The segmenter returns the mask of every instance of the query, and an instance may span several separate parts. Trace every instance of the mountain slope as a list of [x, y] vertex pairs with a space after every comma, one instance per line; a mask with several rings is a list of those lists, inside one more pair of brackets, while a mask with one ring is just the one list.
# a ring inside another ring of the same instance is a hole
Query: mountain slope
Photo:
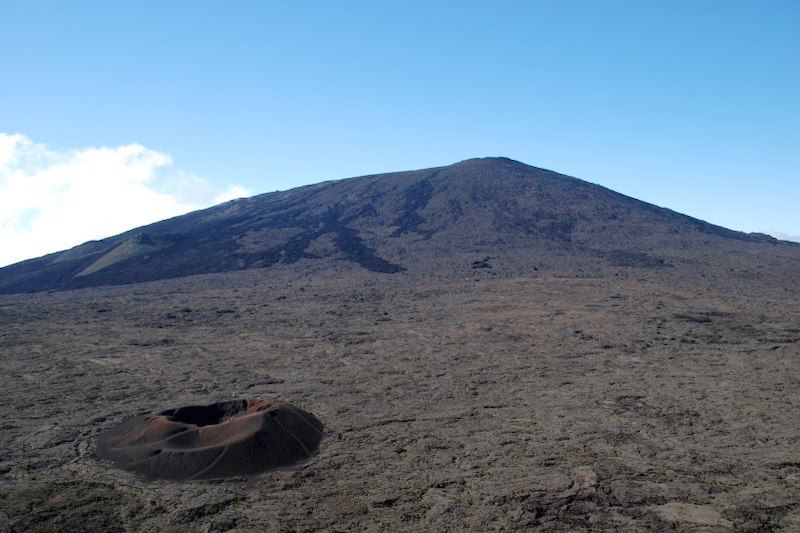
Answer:
[[797, 271], [800, 247], [763, 235], [735, 232], [618, 194], [603, 187], [504, 158], [471, 159], [446, 167], [362, 177], [324, 183], [238, 200], [132, 230], [120, 235], [0, 269], [0, 293], [61, 289], [132, 283], [183, 276], [289, 264], [301, 273], [320, 268], [360, 268], [387, 275], [463, 276], [477, 269], [503, 274], [518, 274], [540, 270], [589, 272], [612, 268], [684, 269], [688, 272], [711, 271], [720, 273], [761, 268]]

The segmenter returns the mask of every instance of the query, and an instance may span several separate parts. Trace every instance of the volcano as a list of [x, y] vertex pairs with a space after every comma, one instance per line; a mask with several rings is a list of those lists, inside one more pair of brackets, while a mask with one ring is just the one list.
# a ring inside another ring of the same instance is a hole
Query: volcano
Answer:
[[0, 294], [124, 284], [243, 269], [268, 269], [279, 264], [293, 265], [300, 275], [327, 269], [356, 268], [390, 276], [417, 275], [457, 279], [479, 269], [489, 275], [526, 275], [538, 271], [596, 274], [610, 268], [680, 269], [691, 274], [742, 275], [760, 268], [793, 272], [800, 257], [800, 246], [763, 235], [733, 231], [619, 194], [591, 183], [503, 158], [470, 159], [450, 166], [337, 180], [233, 201], [0, 269]]
[[797, 444], [800, 385], [800, 246], [761, 235], [736, 232], [634, 199], [591, 183], [502, 158], [473, 159], [444, 167], [339, 180], [237, 200], [1, 269], [0, 314], [0, 394], [2, 398], [0, 530], [449, 530], [625, 531], [670, 530], [800, 531], [800, 470]]

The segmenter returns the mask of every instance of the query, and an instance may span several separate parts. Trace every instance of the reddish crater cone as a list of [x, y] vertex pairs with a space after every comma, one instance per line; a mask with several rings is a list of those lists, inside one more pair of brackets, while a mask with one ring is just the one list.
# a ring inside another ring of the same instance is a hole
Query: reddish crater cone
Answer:
[[214, 479], [249, 476], [304, 460], [315, 452], [323, 436], [324, 426], [317, 418], [307, 412], [288, 404], [257, 399], [227, 401], [203, 406], [191, 406], [168, 410], [156, 415], [143, 415], [125, 421], [111, 428], [100, 436], [96, 450], [98, 455], [115, 463], [119, 467], [152, 478], [180, 480], [199, 479]]

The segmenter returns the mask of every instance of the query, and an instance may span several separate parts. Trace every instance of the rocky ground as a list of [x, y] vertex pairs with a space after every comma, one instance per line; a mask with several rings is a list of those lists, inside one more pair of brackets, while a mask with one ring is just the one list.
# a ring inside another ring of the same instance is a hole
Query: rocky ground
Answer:
[[[468, 279], [444, 283], [361, 271], [330, 278], [296, 279], [276, 268], [127, 286], [0, 297], [0, 530], [228, 530], [465, 529], [531, 528], [564, 530], [675, 528], [682, 530], [800, 530], [800, 295], [797, 287], [728, 290], [666, 281], [654, 272], [628, 268], [588, 278], [541, 276], [498, 279], [480, 270]], [[289, 401], [316, 414], [328, 427], [319, 454], [307, 463], [247, 480], [181, 483], [145, 481], [99, 460], [93, 452], [97, 433], [132, 415], [236, 397], [258, 397]]]

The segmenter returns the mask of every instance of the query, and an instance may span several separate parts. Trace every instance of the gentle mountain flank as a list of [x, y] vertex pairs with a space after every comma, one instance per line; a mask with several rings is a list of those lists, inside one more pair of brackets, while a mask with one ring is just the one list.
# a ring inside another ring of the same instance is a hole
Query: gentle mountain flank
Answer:
[[749, 272], [762, 268], [784, 270], [788, 262], [795, 265], [800, 255], [800, 246], [762, 235], [736, 232], [619, 194], [600, 186], [504, 158], [471, 159], [450, 166], [333, 181], [234, 201], [160, 222], [113, 237], [0, 269], [0, 293], [33, 291], [131, 283], [252, 268], [270, 268], [276, 264], [293, 265], [299, 274], [318, 268], [358, 268], [385, 275], [417, 275], [462, 277], [477, 269], [494, 276], [544, 272], [589, 274], [607, 268], [685, 269], [687, 274]]

